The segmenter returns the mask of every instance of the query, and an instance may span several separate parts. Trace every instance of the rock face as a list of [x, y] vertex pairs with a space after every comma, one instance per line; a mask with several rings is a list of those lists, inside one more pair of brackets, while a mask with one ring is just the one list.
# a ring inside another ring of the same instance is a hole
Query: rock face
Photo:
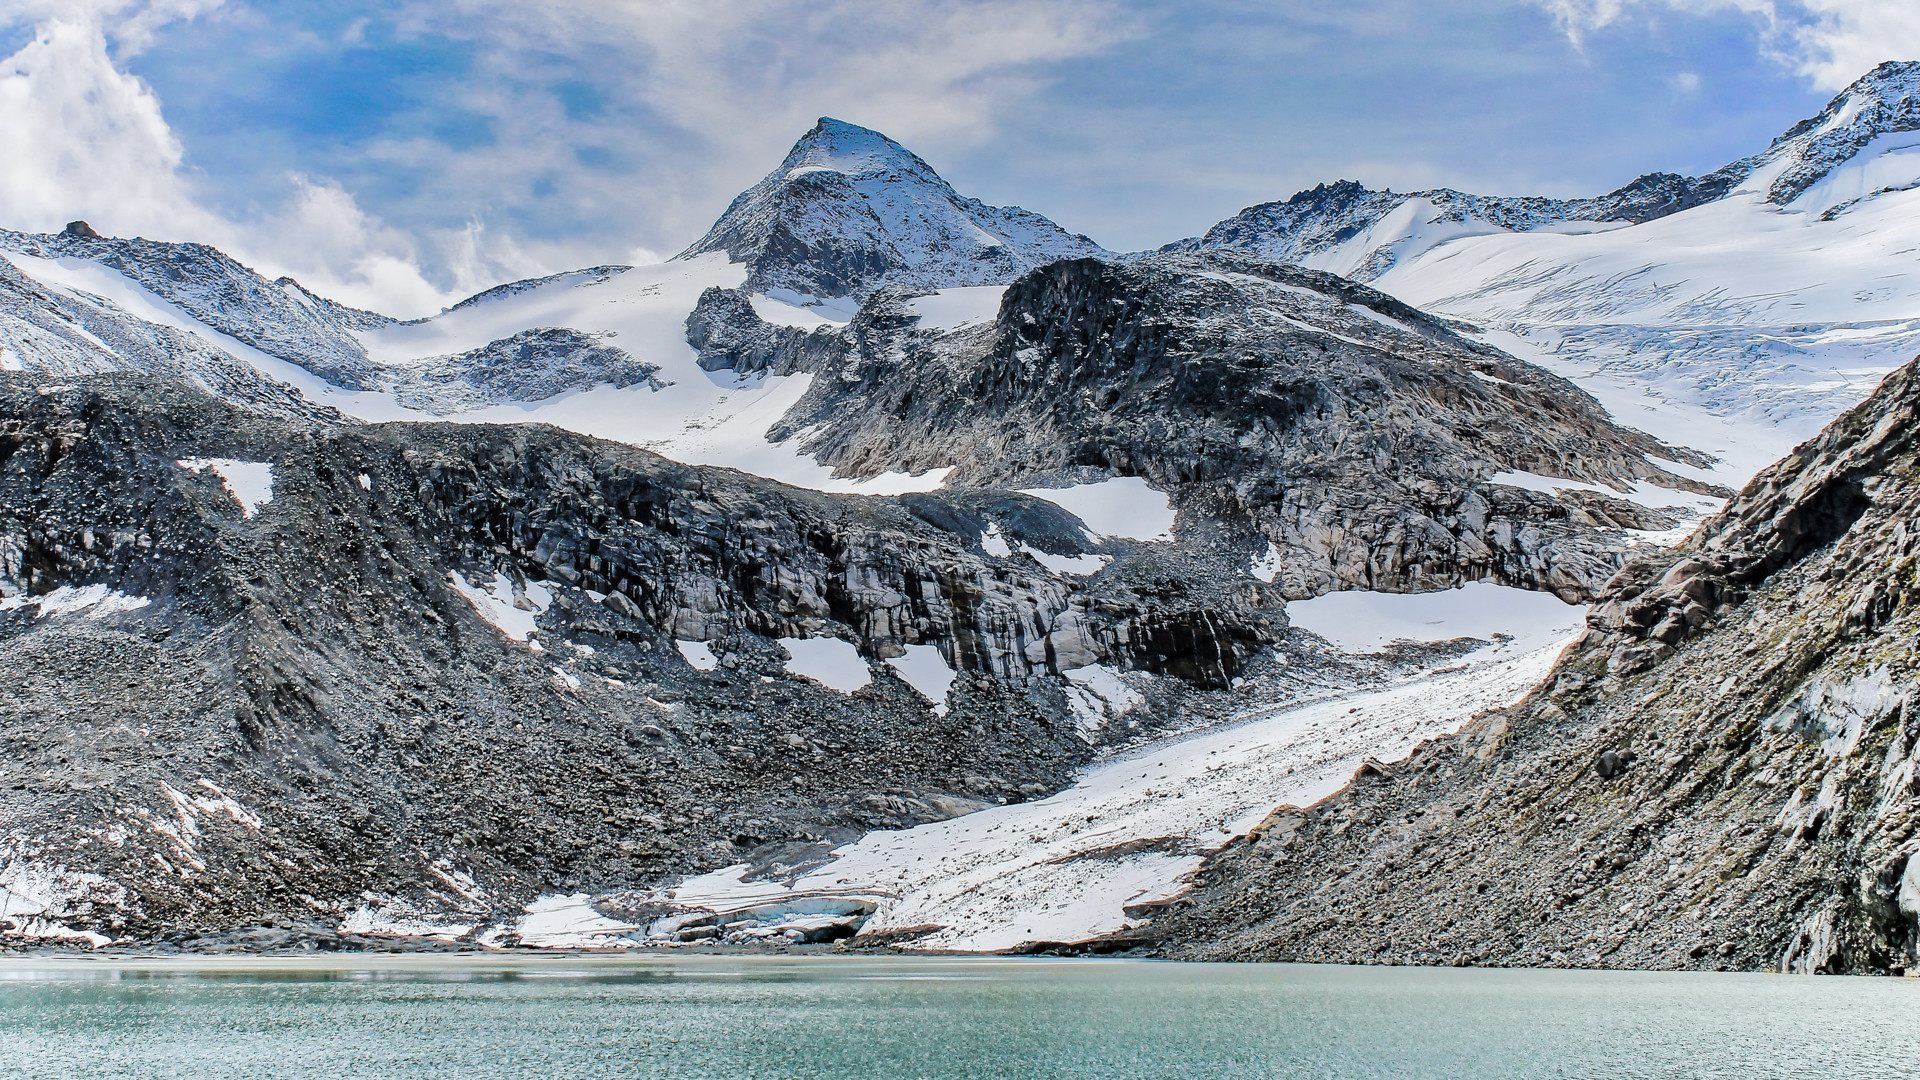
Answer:
[[[1284, 628], [1285, 618], [1255, 582], [1238, 588], [1220, 566], [1127, 557], [1094, 579], [1049, 574], [1033, 561], [984, 555], [976, 535], [989, 511], [1023, 544], [1081, 528], [1059, 508], [1017, 495], [953, 492], [890, 501], [808, 493], [538, 426], [338, 425], [260, 417], [169, 381], [102, 377], [63, 387], [9, 374], [0, 380], [0, 731], [9, 746], [0, 778], [0, 895], [75, 932], [149, 940], [189, 927], [231, 929], [299, 917], [339, 923], [361, 895], [477, 924], [512, 918], [532, 895], [583, 886], [607, 890], [740, 861], [766, 845], [796, 849], [1054, 790], [1102, 737], [1074, 719], [1056, 672], [1085, 662], [1162, 672], [1163, 701], [1206, 695]], [[872, 682], [849, 695], [790, 672], [778, 637], [843, 639], [863, 655]], [[930, 702], [883, 661], [928, 644], [959, 674], [945, 702]], [[705, 643], [712, 670], [690, 667], [675, 639]]]
[[1286, 808], [1210, 862], [1197, 889], [1160, 928], [1171, 955], [1194, 958], [1761, 969], [1839, 973], [1900, 973], [1920, 962], [1920, 719], [1914, 712], [1920, 672], [1912, 645], [1920, 620], [1915, 519], [1920, 512], [1920, 375], [1911, 363], [1822, 434], [1767, 471], [1682, 545], [1633, 563], [1611, 583], [1584, 636], [1530, 699], [1422, 750], [1403, 766], [1364, 771], [1344, 793], [1305, 811]]
[[921, 159], [881, 133], [824, 117], [791, 150], [779, 168], [737, 198], [706, 235], [680, 257], [720, 251], [751, 266], [746, 288], [759, 293], [778, 288], [813, 297], [865, 296], [884, 284], [928, 288], [1004, 283], [1033, 267], [1062, 258], [1100, 254], [1102, 249], [1086, 237], [1068, 233], [1044, 217], [1016, 207], [993, 207], [960, 195]]
[[1203, 236], [1170, 245], [1167, 250], [1227, 250], [1296, 263], [1351, 241], [1401, 211], [1410, 216], [1378, 234], [1379, 245], [1352, 273], [1357, 280], [1372, 281], [1394, 265], [1403, 242], [1420, 234], [1493, 229], [1524, 232], [1568, 222], [1643, 223], [1726, 197], [1763, 169], [1771, 172], [1765, 200], [1775, 206], [1786, 206], [1880, 137], [1920, 130], [1920, 61], [1882, 63], [1834, 98], [1818, 115], [1803, 121], [1775, 139], [1769, 149], [1699, 177], [1653, 172], [1605, 195], [1582, 199], [1480, 196], [1445, 188], [1405, 193], [1371, 190], [1348, 179], [1301, 192], [1286, 200], [1255, 205], [1213, 226]]
[[1680, 489], [1696, 488], [1652, 460], [1703, 460], [1613, 424], [1596, 402], [1566, 381], [1461, 336], [1428, 315], [1334, 275], [1232, 256], [1175, 254], [1126, 261], [1068, 260], [1029, 273], [1007, 289], [995, 322], [952, 331], [924, 330], [899, 292], [877, 293], [842, 331], [767, 326], [739, 293], [711, 289], [689, 321], [689, 336], [709, 370], [818, 374], [811, 391], [773, 434], [802, 436], [806, 451], [852, 475], [953, 467], [949, 482], [1008, 486], [1041, 479], [1137, 475], [1202, 514], [1238, 523], [1253, 552], [1274, 545], [1285, 557], [1281, 585], [1294, 598], [1345, 587], [1412, 591], [1485, 578], [1584, 598], [1619, 567], [1620, 528], [1672, 527], [1669, 518], [1624, 500], [1596, 496], [1586, 506], [1489, 481], [1509, 470], [1622, 485], [1645, 478]]

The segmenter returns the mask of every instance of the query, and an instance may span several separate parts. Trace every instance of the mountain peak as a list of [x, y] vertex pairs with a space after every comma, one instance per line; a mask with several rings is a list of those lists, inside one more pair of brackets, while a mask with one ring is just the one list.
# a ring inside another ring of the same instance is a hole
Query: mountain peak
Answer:
[[1840, 95], [1871, 94], [1883, 100], [1920, 97], [1920, 60], [1885, 61], [1855, 81]]
[[1793, 202], [1835, 169], [1854, 157], [1880, 136], [1920, 130], [1920, 61], [1885, 61], [1830, 100], [1822, 111], [1787, 130], [1763, 154], [1732, 165], [1720, 171], [1748, 171], [1762, 164], [1783, 159], [1788, 162], [1770, 188], [1767, 201], [1781, 207]]
[[682, 254], [684, 258], [724, 250], [732, 261], [751, 265], [747, 287], [756, 291], [783, 289], [815, 297], [864, 296], [887, 284], [925, 290], [972, 285], [1005, 284], [1031, 268], [1063, 258], [1101, 254], [1102, 249], [1086, 237], [1071, 234], [1044, 217], [1016, 207], [994, 207], [959, 194], [922, 159], [883, 133], [825, 116], [793, 145], [779, 167], [738, 197], [704, 237]]
[[945, 186], [945, 181], [923, 160], [902, 145], [880, 132], [829, 117], [822, 117], [789, 151], [780, 168], [790, 180], [811, 172], [830, 171], [860, 179], [877, 178], [890, 174], [907, 174]]

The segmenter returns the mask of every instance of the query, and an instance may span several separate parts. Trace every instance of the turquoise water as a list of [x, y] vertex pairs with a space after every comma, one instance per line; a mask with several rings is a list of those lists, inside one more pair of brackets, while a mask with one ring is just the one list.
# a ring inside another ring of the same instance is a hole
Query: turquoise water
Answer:
[[1888, 1078], [1920, 1075], [1920, 981], [1739, 975], [1156, 964], [1144, 962], [938, 959], [537, 959], [387, 957], [370, 959], [205, 961], [12, 961], [0, 963], [0, 1076], [16, 1078], [593, 1078], [953, 1078], [959, 1080], [1266, 1078]]

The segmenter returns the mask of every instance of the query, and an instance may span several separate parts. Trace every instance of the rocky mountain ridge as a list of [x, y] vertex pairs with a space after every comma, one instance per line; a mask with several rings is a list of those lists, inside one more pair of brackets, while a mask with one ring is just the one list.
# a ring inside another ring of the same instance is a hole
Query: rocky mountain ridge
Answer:
[[[1371, 190], [1349, 179], [1320, 185], [1281, 201], [1258, 204], [1212, 226], [1204, 235], [1168, 245], [1166, 251], [1228, 250], [1289, 262], [1301, 262], [1353, 240], [1404, 206], [1417, 211], [1402, 229], [1475, 223], [1511, 232], [1525, 232], [1568, 223], [1645, 223], [1724, 198], [1764, 168], [1770, 172], [1765, 201], [1783, 208], [1879, 138], [1920, 130], [1920, 61], [1883, 63], [1834, 97], [1819, 114], [1802, 121], [1775, 139], [1768, 149], [1699, 177], [1653, 172], [1605, 195], [1579, 199], [1485, 196], [1444, 188], [1402, 193]], [[1394, 263], [1397, 235], [1376, 237], [1381, 243], [1349, 274], [1360, 281], [1374, 281]]]
[[[1035, 545], [1084, 527], [1056, 506], [1016, 495], [960, 492], [886, 500], [808, 493], [538, 426], [341, 425], [258, 417], [169, 382], [106, 375], [63, 387], [16, 374], [0, 377], [0, 733], [9, 748], [0, 785], [0, 888], [14, 932], [150, 940], [191, 929], [225, 932], [295, 921], [338, 927], [364, 905], [480, 924], [514, 920], [536, 895], [587, 885], [604, 892], [749, 858], [801, 857], [824, 842], [1052, 792], [1096, 746], [1207, 705], [1286, 624], [1276, 598], [1221, 566], [1110, 546], [1116, 565], [1090, 580], [978, 549], [981, 511], [993, 511], [1010, 542]], [[799, 674], [783, 641], [836, 641], [868, 679], [849, 693]], [[1103, 662], [1134, 685], [1124, 711], [1075, 708], [1060, 671]], [[908, 682], [889, 661], [931, 647], [952, 686]]]

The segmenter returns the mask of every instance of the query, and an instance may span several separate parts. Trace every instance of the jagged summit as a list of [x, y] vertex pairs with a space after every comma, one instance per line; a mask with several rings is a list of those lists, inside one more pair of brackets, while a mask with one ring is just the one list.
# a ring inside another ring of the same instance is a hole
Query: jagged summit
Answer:
[[880, 132], [829, 117], [821, 117], [815, 126], [795, 143], [780, 166], [789, 178], [820, 170], [839, 172], [858, 179], [908, 176], [951, 190], [950, 186], [923, 160], [902, 145]]
[[1820, 113], [1799, 123], [1775, 140], [1769, 150], [1751, 159], [1728, 166], [1723, 172], [1747, 165], [1753, 170], [1783, 160], [1787, 163], [1769, 187], [1767, 202], [1783, 206], [1793, 203], [1837, 167], [1855, 157], [1881, 137], [1920, 130], [1920, 61], [1888, 61], [1878, 66], [1834, 97]]
[[922, 159], [882, 133], [824, 117], [787, 154], [779, 168], [735, 199], [708, 234], [682, 254], [683, 258], [724, 250], [732, 261], [752, 264], [747, 286], [755, 290], [784, 289], [811, 296], [865, 296], [885, 284], [924, 289], [1006, 283], [1027, 270], [1057, 259], [1103, 253], [1092, 239], [1069, 233], [1044, 217], [1017, 207], [994, 207], [959, 194]]

